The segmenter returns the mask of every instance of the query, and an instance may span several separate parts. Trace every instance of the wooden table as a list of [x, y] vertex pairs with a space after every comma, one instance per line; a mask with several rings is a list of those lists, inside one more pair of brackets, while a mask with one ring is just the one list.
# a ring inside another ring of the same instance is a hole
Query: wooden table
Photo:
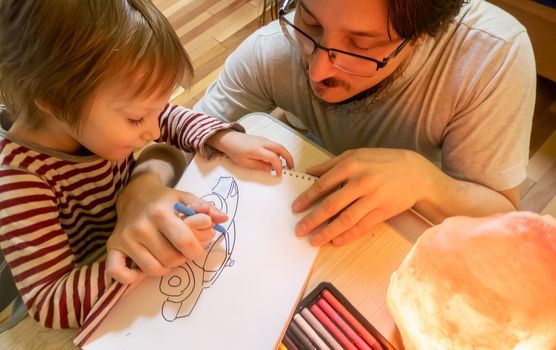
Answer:
[[[391, 274], [395, 271], [416, 240], [431, 224], [411, 209], [401, 214], [374, 228], [372, 232], [346, 246], [338, 247], [327, 245], [321, 248], [305, 291], [305, 296], [322, 281], [330, 281], [395, 347], [402, 348], [394, 322], [386, 306], [386, 294]], [[243, 117], [240, 121], [248, 133], [260, 135], [283, 144], [294, 157], [295, 169], [302, 172], [307, 168], [330, 158], [331, 154], [286, 125], [263, 113], [254, 113]]]
[[[321, 248], [307, 285], [305, 293], [309, 292], [322, 281], [328, 281], [334, 284], [359, 311], [397, 348], [401, 348], [394, 323], [386, 306], [386, 293], [390, 277], [410, 250], [414, 241], [429, 224], [412, 211], [408, 211], [386, 223], [378, 225], [367, 235], [345, 246], [339, 247], [328, 245]], [[53, 330], [44, 328], [28, 317], [15, 327], [0, 335], [0, 349], [21, 350], [54, 350], [77, 349], [71, 342], [78, 332], [75, 330]], [[298, 149], [306, 146], [305, 142], [310, 142], [303, 138], [291, 137], [295, 132], [267, 115], [253, 113], [240, 121], [250, 133], [254, 133], [278, 140], [289, 139], [297, 144], [285, 145], [290, 149]], [[317, 146], [312, 146], [310, 158], [304, 159], [307, 149], [302, 152], [292, 152], [300, 170], [331, 156]]]

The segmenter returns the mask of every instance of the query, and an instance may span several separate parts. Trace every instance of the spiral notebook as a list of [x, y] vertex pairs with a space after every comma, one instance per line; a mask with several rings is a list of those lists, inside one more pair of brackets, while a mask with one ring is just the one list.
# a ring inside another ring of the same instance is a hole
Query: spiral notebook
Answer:
[[303, 290], [318, 251], [306, 239], [295, 237], [294, 228], [302, 214], [294, 215], [291, 210], [291, 202], [314, 181], [313, 177], [285, 169], [281, 176], [242, 168], [222, 157], [208, 161], [196, 155], [176, 188], [191, 192], [211, 202], [230, 217], [223, 225], [227, 232], [215, 238], [202, 258], [181, 266], [162, 278], [147, 278], [121, 297], [83, 347], [87, 349], [153, 349], [163, 345], [168, 348], [211, 349], [271, 349], [276, 348]]

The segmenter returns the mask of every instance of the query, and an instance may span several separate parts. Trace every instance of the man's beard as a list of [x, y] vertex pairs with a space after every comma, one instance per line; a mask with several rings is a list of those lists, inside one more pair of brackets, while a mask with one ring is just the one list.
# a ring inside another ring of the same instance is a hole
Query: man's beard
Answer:
[[[377, 84], [343, 101], [334, 103], [330, 103], [323, 100], [315, 94], [311, 87], [310, 90], [314, 100], [326, 109], [340, 112], [349, 113], [366, 112], [371, 110], [373, 106], [384, 98], [388, 96], [392, 89], [394, 82], [403, 75], [406, 64], [402, 64], [398, 67], [389, 75]], [[330, 87], [335, 87], [339, 86], [347, 90], [349, 89], [349, 84], [343, 81], [340, 81], [334, 78], [329, 78], [322, 81], [322, 83]], [[308, 66], [306, 66], [307, 79], [309, 79]]]

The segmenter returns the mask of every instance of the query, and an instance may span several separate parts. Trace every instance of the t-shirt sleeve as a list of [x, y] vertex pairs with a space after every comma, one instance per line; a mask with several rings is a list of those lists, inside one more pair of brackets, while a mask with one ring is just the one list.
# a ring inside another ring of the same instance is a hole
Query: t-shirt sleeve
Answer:
[[[534, 56], [528, 34], [524, 31], [507, 41], [502, 43], [495, 58], [489, 61], [485, 56], [483, 63], [474, 66], [480, 79], [469, 92], [469, 101], [454, 117], [445, 129], [442, 148], [442, 165], [443, 171], [455, 178], [482, 184], [497, 191], [506, 190], [518, 186], [526, 177], [526, 168], [529, 156], [529, 145], [536, 90], [536, 76]], [[473, 61], [467, 64], [474, 65]]]
[[48, 185], [40, 178], [17, 169], [3, 168], [0, 171], [0, 191], [2, 195], [0, 201], [0, 246], [13, 276], [17, 288], [31, 316], [38, 322], [48, 328], [71, 328], [81, 326], [96, 302], [113, 283], [105, 272], [105, 261], [78, 266], [67, 235], [60, 224], [55, 195]]
[[223, 69], [219, 74], [218, 79], [209, 86], [204, 96], [192, 109], [232, 121], [236, 121], [243, 116], [254, 111], [261, 112], [270, 112], [276, 107], [276, 103], [272, 99], [268, 80], [264, 73], [266, 64], [271, 64], [272, 59], [264, 56], [264, 48], [262, 44], [263, 37], [260, 30], [250, 35], [227, 59]]
[[233, 129], [240, 132], [244, 132], [244, 128], [237, 123], [229, 123], [202, 113], [196, 112], [181, 106], [175, 105], [167, 105], [159, 117], [159, 122], [161, 130], [161, 135], [158, 142], [165, 142], [187, 152], [200, 152], [203, 157], [208, 158], [219, 151], [206, 144], [207, 140], [218, 131], [226, 129]]

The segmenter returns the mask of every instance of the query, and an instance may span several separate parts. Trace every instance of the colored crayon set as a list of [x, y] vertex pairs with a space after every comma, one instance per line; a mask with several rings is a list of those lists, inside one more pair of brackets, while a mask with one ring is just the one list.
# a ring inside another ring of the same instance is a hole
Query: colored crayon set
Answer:
[[321, 282], [311, 293], [301, 300], [281, 342], [279, 350], [396, 350], [353, 306], [330, 282]]

